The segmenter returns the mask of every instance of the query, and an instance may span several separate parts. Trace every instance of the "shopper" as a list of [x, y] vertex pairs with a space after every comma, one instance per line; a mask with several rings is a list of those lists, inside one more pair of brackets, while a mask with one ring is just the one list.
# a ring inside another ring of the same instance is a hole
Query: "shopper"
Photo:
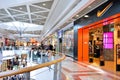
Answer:
[[53, 50], [53, 45], [51, 44], [49, 44], [48, 50], [52, 50], [51, 51]]
[[45, 47], [43, 43], [41, 43], [41, 46], [40, 46], [43, 51]]
[[41, 52], [40, 48], [37, 52], [37, 61], [39, 64], [41, 57]]

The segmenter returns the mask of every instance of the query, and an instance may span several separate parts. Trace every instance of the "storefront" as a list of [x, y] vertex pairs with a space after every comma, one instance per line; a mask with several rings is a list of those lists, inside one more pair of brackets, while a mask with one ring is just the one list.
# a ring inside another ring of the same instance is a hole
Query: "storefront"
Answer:
[[[114, 65], [110, 67], [113, 70], [117, 70], [117, 66], [119, 66], [120, 68], [120, 59], [119, 55], [120, 51], [119, 52], [120, 36], [120, 9], [117, 7], [120, 7], [120, 3], [119, 0], [114, 0], [116, 1], [109, 1], [106, 3], [97, 8], [93, 11], [87, 14], [90, 16], [87, 18], [83, 17], [79, 19], [74, 22], [74, 35], [78, 35], [78, 36], [74, 38], [74, 48], [76, 52], [73, 54], [76, 54], [78, 59], [78, 61], [83, 61], [90, 62], [90, 58], [93, 58], [93, 63], [94, 63], [96, 59], [98, 62], [97, 64], [101, 66], [100, 63], [101, 60], [105, 62], [103, 66], [110, 65]], [[102, 10], [103, 9], [108, 5], [110, 5], [108, 4], [112, 3], [111, 7], [101, 16], [98, 17], [97, 14], [98, 10]]]
[[74, 42], [74, 32], [73, 27], [69, 29], [68, 28], [65, 32], [64, 30], [63, 37], [62, 50], [62, 51], [65, 55], [73, 57], [73, 52], [74, 44], [73, 46]]
[[110, 61], [114, 61], [114, 46], [113, 48], [114, 44], [114, 23], [110, 23], [104, 24], [104, 21], [102, 26], [102, 24], [96, 28], [97, 27], [90, 28], [89, 31], [89, 58], [90, 56], [93, 57], [97, 58], [104, 57], [105, 60]]
[[[109, 61], [113, 62], [116, 67], [117, 63], [119, 66], [120, 65], [119, 63], [120, 59], [119, 56], [120, 52], [118, 51], [119, 49], [119, 47], [117, 47], [118, 49], [117, 51], [116, 46], [120, 44], [120, 35], [119, 37], [120, 33], [119, 34], [120, 30], [120, 14], [117, 14], [102, 20], [86, 26], [82, 28], [78, 29], [78, 61], [86, 61], [90, 62], [90, 58], [92, 57], [94, 59], [93, 62], [96, 62], [97, 58], [100, 61], [101, 59], [105, 61]], [[100, 62], [97, 64], [99, 65]], [[116, 60], [117, 62], [116, 64]]]
[[57, 50], [57, 46], [58, 42], [57, 37], [57, 33], [55, 33], [51, 35], [51, 42], [50, 42], [53, 46], [53, 48], [56, 52]]
[[3, 47], [5, 42], [5, 40], [3, 36], [0, 36], [0, 47]]

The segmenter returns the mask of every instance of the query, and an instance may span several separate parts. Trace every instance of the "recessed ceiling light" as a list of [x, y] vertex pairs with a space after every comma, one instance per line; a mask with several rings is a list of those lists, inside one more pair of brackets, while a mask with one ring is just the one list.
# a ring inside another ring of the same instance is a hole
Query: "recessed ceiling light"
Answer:
[[88, 8], [91, 8], [91, 6], [88, 6]]
[[22, 10], [24, 8], [21, 7], [18, 9]]
[[76, 17], [79, 17], [79, 15], [76, 15]]
[[45, 6], [47, 4], [44, 3], [41, 5]]
[[83, 16], [86, 17], [90, 17], [87, 15]]

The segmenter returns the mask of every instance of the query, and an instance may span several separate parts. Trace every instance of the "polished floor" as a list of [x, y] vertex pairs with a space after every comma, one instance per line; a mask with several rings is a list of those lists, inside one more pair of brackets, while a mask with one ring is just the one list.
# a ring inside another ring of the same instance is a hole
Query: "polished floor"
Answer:
[[65, 58], [67, 59], [63, 61], [62, 66], [62, 72], [64, 73], [65, 77], [65, 79], [63, 80], [120, 80], [120, 75], [115, 74], [111, 72], [103, 70], [99, 67], [96, 67], [90, 64], [82, 63], [84, 62], [75, 62], [71, 59], [69, 58]]
[[[106, 70], [103, 68], [99, 66], [95, 66], [93, 65], [97, 63], [90, 64], [83, 62], [72, 61], [74, 60], [68, 57], [62, 62], [62, 75], [61, 73], [62, 78], [59, 80], [120, 80], [120, 75], [116, 73], [118, 73], [120, 73], [120, 72], [117, 72], [115, 73], [108, 70], [108, 69]], [[31, 80], [54, 80], [54, 65], [52, 65], [50, 69], [50, 67], [46, 67], [32, 71], [31, 73], [30, 71]], [[33, 64], [29, 64], [29, 66], [36, 65], [38, 64], [36, 63], [31, 63]], [[108, 65], [108, 67], [111, 66], [113, 65]], [[2, 80], [1, 78], [0, 80]]]

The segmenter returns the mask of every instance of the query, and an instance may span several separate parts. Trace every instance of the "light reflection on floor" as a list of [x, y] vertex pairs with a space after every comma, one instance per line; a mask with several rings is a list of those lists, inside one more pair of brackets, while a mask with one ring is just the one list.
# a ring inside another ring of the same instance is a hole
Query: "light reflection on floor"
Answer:
[[[92, 65], [81, 62], [75, 62], [70, 58], [66, 58], [62, 63], [62, 74], [63, 72], [65, 77], [61, 79], [64, 80], [120, 80], [120, 77], [118, 75], [111, 73], [108, 72], [103, 70], [99, 67], [96, 67]], [[31, 78], [37, 80], [53, 80], [53, 72], [54, 72], [53, 70], [49, 70], [49, 69], [48, 67], [44, 67], [46, 68], [39, 69], [31, 72]], [[28, 64], [29, 66], [32, 65], [38, 65], [35, 63], [32, 63]], [[54, 66], [51, 67], [54, 68]]]
[[73, 62], [70, 58], [66, 58], [66, 59], [67, 60], [63, 61], [62, 66], [62, 71], [64, 72], [68, 79], [66, 80], [120, 80], [120, 77], [118, 75], [111, 73], [108, 72], [101, 69], [97, 67], [95, 67], [91, 65], [80, 62]]

